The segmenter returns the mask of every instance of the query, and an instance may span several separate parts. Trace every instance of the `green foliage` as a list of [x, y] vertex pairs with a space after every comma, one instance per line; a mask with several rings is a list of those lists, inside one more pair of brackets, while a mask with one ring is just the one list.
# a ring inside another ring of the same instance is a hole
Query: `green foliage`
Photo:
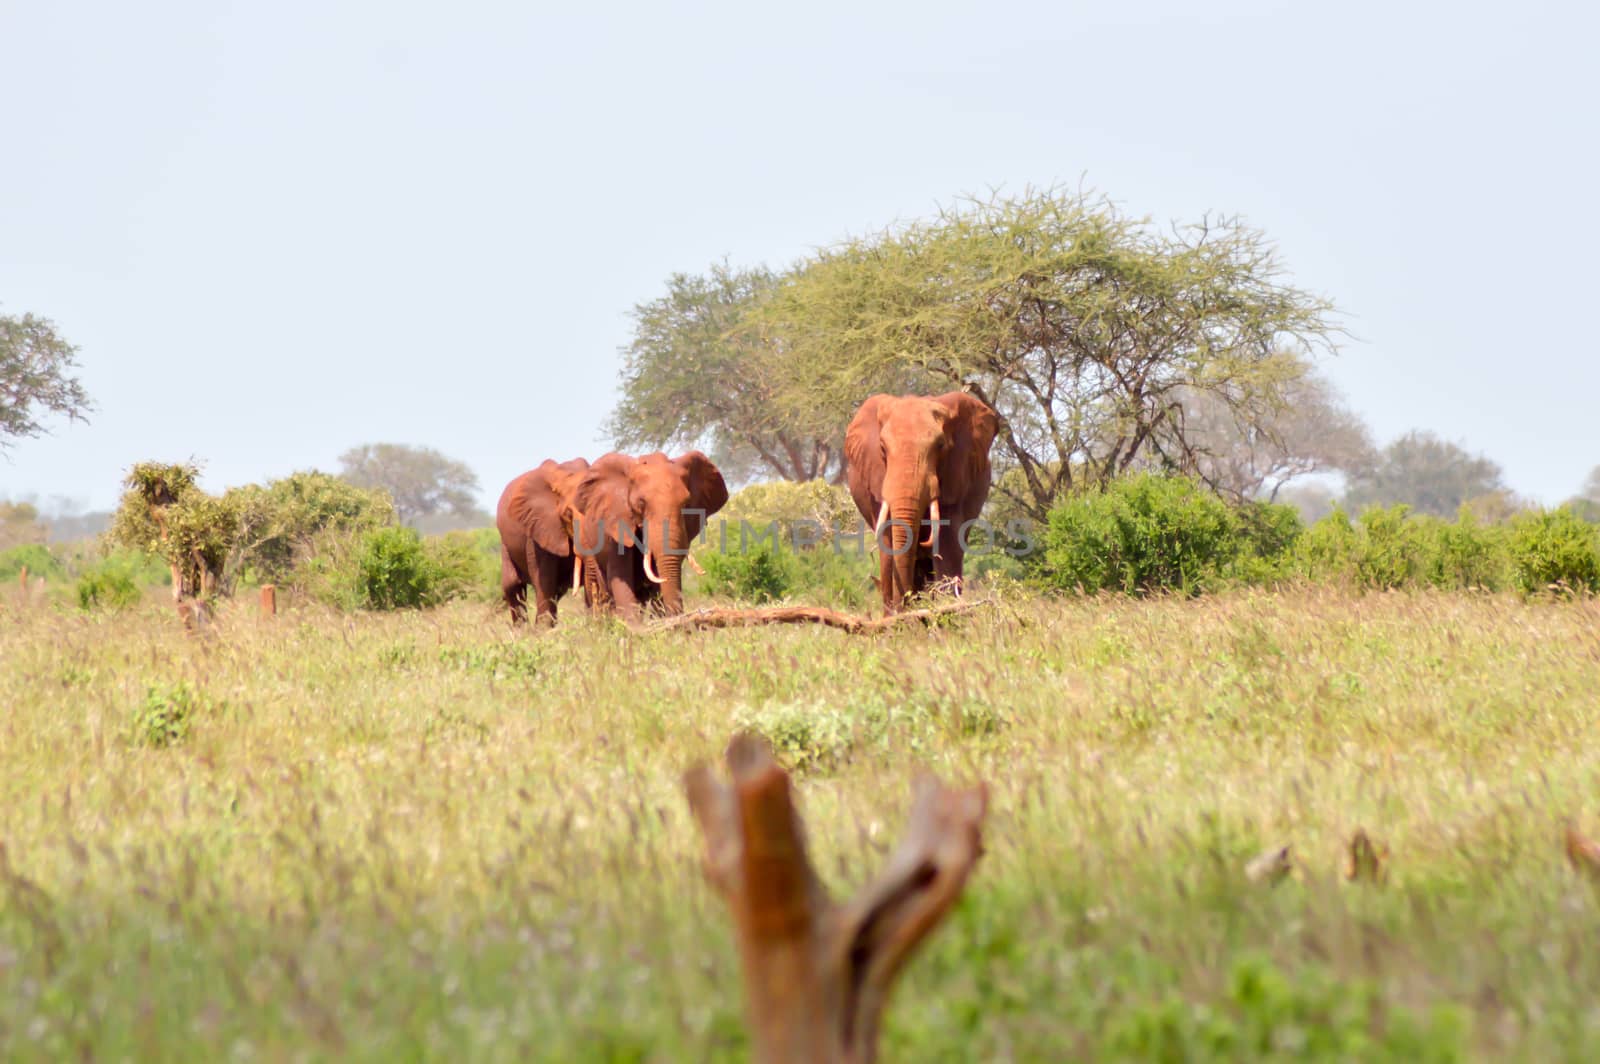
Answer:
[[1103, 1053], [1109, 1059], [1204, 1062], [1286, 1058], [1313, 1060], [1378, 1060], [1409, 1064], [1426, 1061], [1456, 1061], [1463, 1058], [1466, 1030], [1459, 1010], [1447, 1006], [1421, 1012], [1385, 1005], [1378, 987], [1367, 980], [1342, 981], [1311, 964], [1289, 974], [1261, 956], [1244, 956], [1234, 963], [1224, 997], [1212, 1004], [1196, 1003], [1177, 993], [1130, 1009], [1112, 1020]]
[[486, 567], [480, 532], [458, 532], [436, 537], [423, 537], [414, 529], [402, 526], [387, 526], [360, 533], [326, 536], [319, 540], [318, 551], [294, 571], [294, 584], [301, 592], [318, 601], [345, 610], [384, 610], [428, 608], [476, 592], [481, 597], [498, 579], [498, 554], [491, 578]]
[[800, 546], [831, 543], [834, 528], [848, 534], [863, 525], [847, 487], [817, 479], [807, 481], [774, 481], [750, 485], [733, 494], [722, 510], [710, 520], [707, 533], [713, 542], [718, 542], [721, 526], [725, 526], [729, 544], [738, 542], [741, 526], [747, 526], [752, 537], [763, 533], [769, 525], [775, 527], [778, 540], [787, 547]]
[[703, 560], [705, 572], [700, 586], [709, 594], [725, 596], [753, 604], [761, 604], [781, 599], [788, 595], [795, 582], [794, 564], [790, 555], [768, 543], [745, 550], [707, 553]]
[[395, 509], [383, 491], [358, 487], [338, 477], [314, 471], [304, 471], [261, 485], [251, 485], [230, 490], [222, 500], [237, 516], [237, 536], [229, 551], [227, 576], [237, 575], [250, 583], [289, 582], [295, 565], [315, 549], [319, 538], [368, 531], [391, 524], [395, 519]]
[[61, 562], [49, 548], [41, 543], [27, 543], [0, 552], [0, 580], [15, 580], [23, 568], [27, 569], [31, 579], [37, 577], [56, 579], [64, 575], [64, 568]]
[[145, 556], [129, 553], [119, 553], [106, 557], [82, 573], [76, 582], [74, 591], [79, 608], [86, 611], [105, 609], [115, 610], [137, 605], [143, 598], [142, 588], [148, 581], [148, 569], [139, 565], [137, 559]]
[[1442, 589], [1501, 589], [1511, 586], [1511, 563], [1506, 527], [1481, 523], [1470, 505], [1463, 505], [1454, 523], [1430, 519], [1422, 525], [1433, 536], [1423, 575], [1427, 583]]
[[361, 550], [356, 559], [355, 588], [357, 600], [362, 608], [380, 610], [420, 608], [436, 604], [444, 598], [441, 582], [443, 574], [430, 557], [419, 534], [413, 528], [391, 527], [376, 530], [363, 536]]
[[144, 699], [136, 711], [133, 722], [134, 739], [139, 744], [157, 748], [179, 745], [189, 737], [192, 723], [197, 713], [206, 707], [206, 702], [199, 692], [185, 682], [172, 685], [148, 688]]
[[1566, 507], [1553, 510], [1521, 515], [1512, 522], [1510, 532], [1510, 547], [1517, 586], [1525, 591], [1539, 591], [1556, 588], [1574, 591], [1600, 591], [1600, 531]]
[[[1188, 478], [1141, 474], [1077, 495], [1057, 505], [1050, 513], [1038, 576], [1047, 587], [1088, 592], [1119, 590], [1127, 592], [1180, 591], [1193, 595], [1218, 582], [1241, 546], [1238, 524], [1226, 502]], [[1281, 534], [1282, 514], [1265, 512], [1257, 521], [1261, 535]]]
[[45, 431], [40, 418], [52, 413], [81, 421], [93, 404], [72, 371], [76, 369], [77, 348], [60, 336], [53, 321], [30, 314], [18, 316], [0, 315], [0, 451], [9, 446], [11, 437], [37, 437]]
[[519, 679], [524, 680], [535, 680], [544, 669], [543, 653], [537, 645], [524, 642], [502, 642], [470, 647], [451, 646], [440, 648], [439, 659], [442, 664], [463, 670], [486, 675], [495, 680]]
[[1305, 374], [1295, 349], [1329, 342], [1337, 333], [1329, 302], [1290, 285], [1266, 236], [1233, 219], [1210, 218], [1177, 230], [1129, 216], [1107, 199], [1057, 189], [1029, 189], [1018, 195], [963, 200], [931, 220], [911, 222], [828, 248], [797, 266], [753, 313], [782, 354], [783, 385], [773, 395], [778, 417], [857, 404], [889, 373], [914, 374], [928, 391], [967, 387], [1005, 413], [996, 451], [1022, 474], [1017, 484], [998, 487], [1035, 519], [1042, 519], [1059, 495], [1090, 485], [1103, 486], [1145, 457], [1190, 452], [1183, 421], [1171, 415], [1185, 396], [1209, 395], [1240, 425], [1257, 425], [1283, 406], [1287, 387]]
[[803, 481], [829, 474], [841, 462], [844, 428], [861, 397], [835, 397], [831, 403], [782, 407], [774, 401], [785, 380], [783, 345], [751, 325], [750, 317], [770, 294], [778, 279], [767, 268], [737, 269], [718, 263], [701, 276], [676, 273], [668, 279], [665, 295], [634, 307], [634, 336], [624, 351], [620, 400], [607, 425], [618, 446], [628, 449], [707, 446], [728, 476], [765, 475]]
[[208, 596], [220, 590], [223, 570], [239, 527], [239, 517], [232, 505], [201, 490], [197, 485], [198, 468], [191, 464], [136, 463], [125, 480], [127, 488], [108, 532], [108, 541], [128, 548], [160, 555], [177, 568], [186, 595]]

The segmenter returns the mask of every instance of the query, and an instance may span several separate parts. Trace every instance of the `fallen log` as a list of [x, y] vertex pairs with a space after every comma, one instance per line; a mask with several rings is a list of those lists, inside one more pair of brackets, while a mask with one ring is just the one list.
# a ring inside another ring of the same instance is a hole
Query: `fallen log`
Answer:
[[879, 632], [911, 622], [927, 624], [944, 617], [965, 613], [992, 604], [989, 599], [963, 601], [949, 605], [909, 611], [876, 618], [871, 618], [818, 607], [792, 606], [757, 608], [710, 608], [660, 620], [644, 626], [649, 631], [682, 629], [723, 628], [778, 624], [819, 624], [855, 634]]
[[983, 850], [980, 833], [987, 806], [987, 788], [952, 789], [926, 773], [917, 779], [906, 833], [876, 880], [843, 905], [831, 900], [808, 859], [804, 826], [791, 798], [790, 780], [761, 739], [743, 733], [730, 741], [725, 757], [732, 781], [724, 782], [703, 764], [685, 775], [686, 796], [704, 837], [703, 872], [731, 909], [745, 983], [746, 1015], [758, 1064], [870, 1064], [875, 1059], [880, 1025], [891, 986], [913, 952], [954, 906]]

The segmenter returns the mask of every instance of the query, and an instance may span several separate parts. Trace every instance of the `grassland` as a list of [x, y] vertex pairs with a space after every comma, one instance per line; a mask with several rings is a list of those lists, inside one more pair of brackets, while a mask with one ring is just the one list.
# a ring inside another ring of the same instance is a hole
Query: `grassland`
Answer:
[[[184, 637], [167, 606], [94, 615], [6, 603], [0, 618], [0, 1048], [5, 1059], [728, 1060], [744, 1058], [736, 961], [721, 905], [698, 876], [698, 841], [680, 793], [680, 774], [743, 725], [762, 729], [796, 772], [820, 870], [841, 893], [865, 879], [897, 834], [915, 766], [992, 786], [987, 853], [959, 907], [898, 988], [884, 1047], [888, 1060], [1600, 1058], [1600, 896], [1563, 863], [1559, 832], [1570, 814], [1600, 830], [1600, 603], [1430, 593], [1354, 596], [1312, 589], [1159, 601], [1008, 598], [992, 612], [942, 628], [867, 637], [797, 628], [639, 634], [579, 617], [539, 636], [514, 635], [481, 603], [396, 615], [340, 615], [303, 605], [265, 621], [240, 602], [224, 609], [211, 638]], [[1350, 885], [1338, 875], [1343, 842], [1359, 824], [1392, 849], [1387, 886]], [[1276, 888], [1244, 882], [1241, 867], [1265, 845], [1291, 843], [1299, 868]]]

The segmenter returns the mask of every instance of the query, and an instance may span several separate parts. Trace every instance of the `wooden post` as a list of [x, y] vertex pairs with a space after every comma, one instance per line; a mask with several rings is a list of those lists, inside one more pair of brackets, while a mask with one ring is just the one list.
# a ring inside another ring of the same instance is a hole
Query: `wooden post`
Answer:
[[261, 611], [264, 616], [274, 616], [276, 612], [275, 585], [269, 584], [262, 586], [260, 590], [260, 603]]
[[725, 758], [732, 777], [731, 785], [719, 781], [705, 765], [694, 768], [684, 777], [689, 803], [705, 837], [704, 872], [728, 903], [736, 925], [745, 984], [747, 1019], [759, 1064], [872, 1064], [890, 986], [915, 948], [933, 930], [957, 900], [982, 850], [980, 827], [987, 807], [986, 787], [952, 790], [928, 774], [915, 781], [912, 811], [903, 839], [876, 880], [843, 906], [831, 902], [806, 854], [803, 825], [792, 803], [789, 778], [760, 738], [740, 734], [729, 743]]
[[21, 595], [23, 604], [28, 603], [30, 586], [29, 581], [29, 571], [26, 565], [20, 566], [20, 575], [19, 580], [21, 591]]

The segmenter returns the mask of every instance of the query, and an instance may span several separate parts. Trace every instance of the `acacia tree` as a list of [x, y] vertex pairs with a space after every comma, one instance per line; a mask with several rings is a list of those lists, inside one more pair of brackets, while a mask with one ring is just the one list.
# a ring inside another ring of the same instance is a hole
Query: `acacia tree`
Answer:
[[431, 448], [389, 443], [377, 443], [352, 448], [340, 456], [340, 477], [359, 488], [387, 490], [393, 502], [395, 513], [402, 524], [413, 525], [422, 520], [445, 515], [480, 523], [488, 521], [476, 508], [479, 479], [468, 466]]
[[9, 437], [37, 437], [45, 431], [40, 418], [48, 413], [63, 415], [71, 420], [83, 420], [92, 403], [72, 371], [76, 368], [76, 348], [61, 337], [50, 320], [29, 314], [18, 316], [0, 315], [0, 450], [10, 446]]
[[704, 275], [676, 274], [668, 279], [666, 295], [634, 306], [634, 339], [622, 350], [621, 398], [608, 423], [609, 435], [621, 449], [704, 448], [736, 479], [763, 473], [787, 480], [840, 479], [843, 473], [842, 448], [844, 429], [855, 406], [846, 398], [819, 395], [816, 402], [785, 401], [781, 393], [789, 383], [784, 365], [790, 354], [782, 336], [752, 324], [755, 313], [778, 284], [778, 276], [765, 267], [735, 269], [725, 263], [713, 265]]
[[996, 459], [1002, 471], [994, 492], [1032, 518], [1042, 519], [1057, 496], [1082, 484], [1102, 484], [1143, 460], [1203, 475], [1202, 456], [1184, 421], [1184, 396], [1205, 395], [1251, 423], [1281, 404], [1285, 387], [1302, 375], [1298, 351], [1330, 347], [1338, 332], [1329, 302], [1287, 284], [1275, 253], [1262, 234], [1231, 218], [1164, 229], [1125, 215], [1110, 201], [1088, 194], [1049, 189], [961, 202], [932, 220], [899, 226], [825, 250], [789, 274], [760, 309], [766, 331], [786, 345], [784, 400], [793, 405], [855, 405], [893, 368], [910, 369], [939, 387], [968, 390], [997, 409], [1001, 420]]

